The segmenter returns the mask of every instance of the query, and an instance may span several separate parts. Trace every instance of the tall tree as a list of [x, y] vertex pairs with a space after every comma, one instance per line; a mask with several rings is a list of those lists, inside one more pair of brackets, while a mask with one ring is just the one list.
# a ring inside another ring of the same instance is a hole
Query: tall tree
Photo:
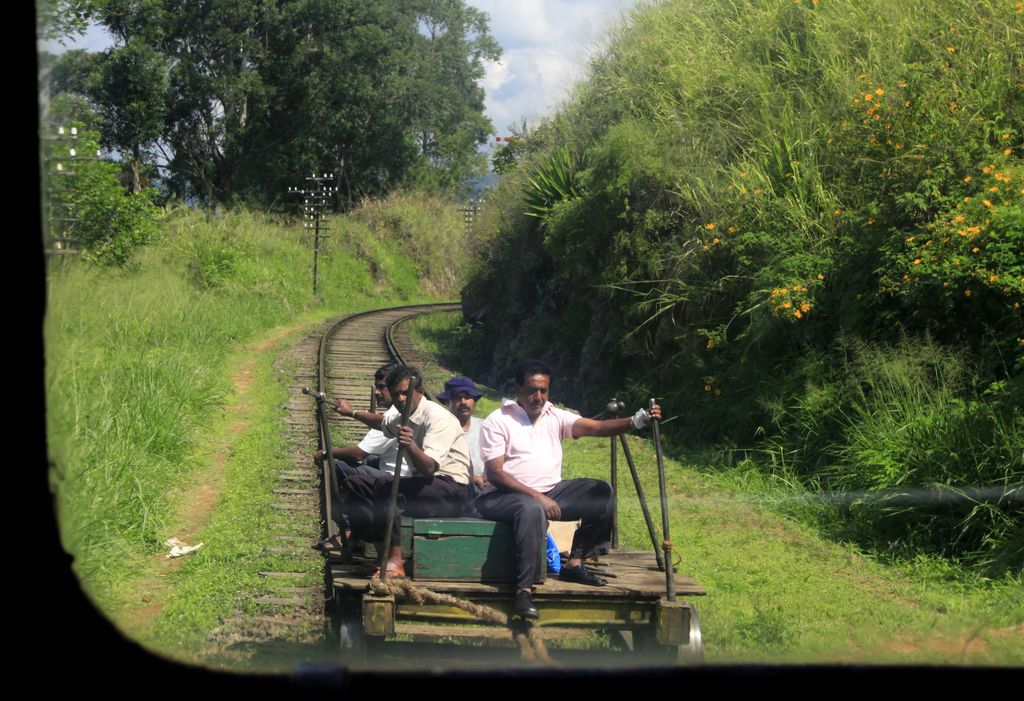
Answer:
[[[352, 0], [66, 0], [62, 6], [84, 8], [88, 17], [106, 27], [118, 41], [88, 93], [109, 122], [104, 140], [140, 162], [151, 143], [161, 151], [168, 168], [167, 185], [178, 195], [223, 202], [240, 197], [270, 203], [289, 185], [311, 172], [333, 172], [343, 192], [342, 206], [365, 195], [383, 192], [408, 178], [411, 171], [449, 185], [468, 173], [491, 126], [483, 114], [483, 92], [476, 83], [483, 75], [483, 62], [500, 56], [500, 49], [488, 33], [485, 15], [457, 0], [381, 0], [370, 3]], [[158, 138], [152, 136], [161, 116], [163, 121]]]
[[417, 21], [418, 37], [411, 47], [411, 85], [408, 93], [412, 127], [419, 150], [425, 161], [443, 180], [458, 182], [480, 167], [482, 160], [477, 157], [477, 147], [485, 142], [494, 128], [484, 114], [484, 92], [479, 83], [485, 72], [484, 62], [500, 59], [501, 48], [489, 34], [486, 14], [457, 0], [414, 0], [409, 3]]
[[93, 98], [103, 119], [101, 129], [103, 146], [120, 151], [126, 158], [131, 175], [132, 192], [143, 190], [142, 173], [144, 152], [148, 151], [163, 133], [168, 85], [168, 73], [165, 58], [148, 47], [139, 37], [133, 37], [123, 46], [108, 50], [89, 78], [87, 89]]

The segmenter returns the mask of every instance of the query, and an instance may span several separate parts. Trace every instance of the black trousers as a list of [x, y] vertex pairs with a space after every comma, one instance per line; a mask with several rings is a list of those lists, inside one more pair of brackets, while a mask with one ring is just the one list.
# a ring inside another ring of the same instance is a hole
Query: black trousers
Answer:
[[[403, 515], [418, 518], [446, 518], [462, 516], [468, 502], [467, 486], [458, 483], [446, 476], [415, 476], [400, 478], [396, 515], [392, 527], [392, 544], [400, 543], [400, 520]], [[359, 474], [345, 477], [342, 483], [344, 506], [354, 536], [369, 542], [381, 541], [385, 537], [388, 510], [393, 479], [392, 475], [375, 476]]]
[[[517, 589], [530, 589], [535, 582], [540, 582], [542, 554], [546, 549], [546, 535], [548, 520], [539, 502], [528, 495], [512, 492], [494, 491], [479, 497], [474, 504], [483, 518], [510, 523], [513, 527], [517, 560]], [[562, 521], [583, 520], [574, 536], [570, 558], [594, 556], [607, 553], [609, 548], [613, 510], [610, 484], [601, 480], [582, 478], [562, 481], [545, 494], [560, 506]]]

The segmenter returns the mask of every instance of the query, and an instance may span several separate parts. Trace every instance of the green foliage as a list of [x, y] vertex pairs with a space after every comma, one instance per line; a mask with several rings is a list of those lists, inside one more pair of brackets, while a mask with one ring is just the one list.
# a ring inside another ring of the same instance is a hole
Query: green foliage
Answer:
[[[172, 211], [164, 224], [165, 234], [137, 254], [138, 265], [116, 274], [71, 260], [53, 263], [47, 283], [48, 308], [44, 326], [48, 448], [53, 467], [50, 476], [63, 544], [75, 557], [75, 567], [86, 592], [103, 603], [118, 596], [119, 579], [159, 549], [167, 533], [173, 494], [210, 459], [199, 447], [204, 428], [221, 419], [230, 393], [228, 357], [279, 326], [318, 322], [331, 315], [407, 301], [428, 301], [413, 271], [406, 286], [377, 283], [362, 255], [340, 243], [320, 256], [322, 306], [311, 297], [311, 250], [296, 226], [285, 227], [265, 216], [238, 211], [214, 216], [183, 208]], [[396, 241], [382, 241], [376, 261], [392, 270], [416, 270]]]
[[856, 339], [842, 339], [838, 350], [826, 357], [813, 353], [793, 372], [804, 387], [786, 387], [771, 410], [772, 442], [805, 482], [816, 485], [843, 507], [829, 527], [837, 534], [867, 542], [889, 552], [933, 551], [948, 556], [961, 556], [999, 572], [1020, 556], [1019, 545], [1013, 543], [1024, 483], [1024, 415], [1021, 411], [1021, 395], [1011, 392], [1004, 382], [985, 386], [968, 356], [930, 340], [904, 340], [893, 346], [871, 345]]
[[142, 189], [141, 170], [144, 151], [161, 136], [166, 109], [168, 82], [168, 70], [162, 56], [151, 49], [137, 36], [120, 47], [108, 50], [91, 76], [87, 90], [97, 105], [101, 115], [103, 143], [106, 147], [123, 152], [129, 157], [133, 190]]
[[[1015, 5], [999, 2], [808, 2], [674, 0], [635, 9], [559, 116], [533, 130], [527, 154], [491, 197], [485, 241], [464, 297], [468, 314], [482, 316], [481, 343], [498, 372], [519, 355], [538, 355], [561, 368], [561, 389], [596, 411], [612, 393], [641, 399], [653, 394], [680, 416], [686, 438], [751, 451], [815, 484], [828, 483], [820, 469], [877, 475], [849, 489], [880, 489], [899, 464], [904, 486], [931, 489], [935, 484], [984, 487], [1021, 481], [1020, 452], [1006, 451], [1019, 437], [1019, 397], [1024, 367], [1021, 125], [1024, 121], [1024, 25]], [[860, 372], [845, 356], [894, 353], [908, 360], [926, 356], [936, 345], [963, 367], [963, 383], [926, 393], [900, 411], [883, 410], [897, 399], [869, 399], [855, 410], [848, 378]], [[901, 539], [909, 545], [990, 560], [1000, 551], [1019, 566], [1022, 553], [1008, 546], [1007, 503], [981, 504], [969, 519], [960, 505], [916, 522], [906, 509]], [[937, 444], [932, 455], [884, 439], [892, 432], [919, 442], [930, 432]], [[883, 525], [879, 509], [865, 509], [861, 539]]]
[[526, 151], [526, 145], [524, 139], [518, 138], [507, 143], [495, 150], [491, 160], [492, 167], [495, 173], [502, 175], [510, 172], [514, 170], [522, 158]]
[[[275, 3], [221, 0], [196, 4], [185, 11], [169, 0], [144, 0], [140, 2], [64, 2], [69, 17], [87, 18], [107, 28], [116, 41], [90, 73], [84, 93], [104, 116], [103, 141], [118, 148], [132, 160], [134, 182], [141, 182], [141, 162], [154, 162], [150, 147], [158, 141], [167, 161], [166, 186], [177, 196], [227, 204], [239, 200], [279, 207], [282, 193], [312, 172], [333, 174], [340, 191], [338, 207], [351, 208], [364, 197], [385, 193], [407, 180], [449, 191], [483, 166], [476, 149], [492, 128], [483, 114], [483, 92], [478, 84], [485, 61], [498, 58], [500, 49], [489, 33], [485, 14], [457, 0], [431, 0], [374, 2], [297, 0]], [[46, 13], [55, 30], [73, 26], [60, 21], [66, 13]]]
[[242, 226], [230, 225], [228, 221], [221, 221], [219, 226], [203, 225], [196, 216], [179, 216], [174, 223], [174, 234], [171, 244], [184, 255], [191, 281], [201, 290], [221, 287], [236, 275], [238, 259], [247, 253]]
[[[482, 376], [482, 368], [478, 365], [481, 354], [477, 344], [478, 339], [471, 326], [462, 322], [460, 311], [443, 314], [429, 314], [405, 322], [403, 329], [407, 330], [418, 352], [424, 352], [440, 366], [451, 369], [457, 368], [459, 372], [472, 378]], [[484, 416], [483, 412], [477, 411], [479, 415]]]
[[[74, 221], [62, 232], [64, 236], [73, 240], [88, 260], [104, 265], [126, 266], [137, 249], [155, 239], [159, 234], [159, 223], [163, 213], [153, 204], [157, 194], [153, 189], [128, 194], [118, 180], [119, 166], [107, 161], [83, 158], [66, 164], [72, 169], [71, 174], [60, 178], [60, 185], [65, 186], [56, 196], [64, 210], [72, 213]], [[77, 153], [87, 155], [97, 153], [96, 136], [83, 131], [77, 143]]]
[[528, 180], [528, 185], [524, 197], [528, 216], [544, 219], [553, 214], [555, 206], [560, 203], [572, 200], [580, 196], [580, 190], [577, 181], [579, 166], [566, 148], [560, 148], [555, 150]]
[[379, 270], [378, 276], [384, 285], [401, 286], [411, 292], [421, 287], [442, 298], [456, 298], [465, 273], [466, 254], [469, 236], [460, 214], [452, 203], [445, 199], [411, 191], [398, 191], [380, 199], [365, 199], [344, 221], [343, 236], [349, 246], [374, 261], [380, 260], [373, 252], [382, 248], [401, 250], [414, 267], [398, 271]]

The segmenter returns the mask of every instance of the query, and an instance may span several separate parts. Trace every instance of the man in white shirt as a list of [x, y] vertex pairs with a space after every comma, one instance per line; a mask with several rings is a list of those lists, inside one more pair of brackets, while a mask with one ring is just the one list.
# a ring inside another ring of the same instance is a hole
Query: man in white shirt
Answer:
[[[393, 474], [398, 444], [397, 439], [385, 436], [377, 429], [370, 429], [358, 444], [341, 447], [334, 446], [331, 453], [335, 459], [334, 465], [338, 479], [356, 474], [364, 474], [378, 476], [382, 474]], [[388, 363], [375, 370], [373, 390], [376, 406], [384, 411], [385, 417], [399, 412], [394, 406], [385, 381], [388, 373], [398, 364]], [[320, 466], [324, 458], [324, 450], [318, 450], [314, 455], [314, 461]], [[411, 473], [407, 466], [403, 466], [403, 476]]]
[[648, 425], [652, 417], [660, 420], [660, 407], [654, 406], [649, 413], [642, 409], [631, 417], [598, 421], [585, 418], [553, 406], [548, 400], [551, 377], [551, 369], [543, 362], [530, 360], [520, 363], [515, 372], [516, 400], [504, 400], [503, 406], [488, 416], [481, 430], [480, 445], [487, 481], [474, 506], [485, 518], [510, 523], [514, 530], [517, 576], [514, 612], [523, 618], [539, 618], [539, 613], [531, 601], [532, 585], [539, 580], [548, 520], [582, 520], [575, 534], [568, 561], [559, 575], [565, 581], [599, 586], [606, 584], [583, 564], [583, 558], [606, 553], [609, 547], [612, 513], [611, 486], [605, 481], [593, 479], [562, 480], [562, 440], [587, 436], [614, 436]]
[[[460, 424], [448, 410], [423, 396], [421, 374], [415, 368], [399, 365], [388, 374], [386, 382], [393, 401], [400, 413], [391, 417], [355, 410], [347, 400], [339, 399], [333, 408], [340, 414], [353, 417], [370, 427], [380, 429], [384, 435], [397, 439], [413, 472], [411, 477], [400, 477], [397, 514], [392, 522], [392, 540], [390, 544], [382, 543], [386, 529], [393, 475], [354, 475], [343, 478], [342, 489], [353, 536], [379, 543], [379, 547], [388, 549], [388, 559], [383, 576], [405, 577], [400, 541], [400, 520], [402, 515], [423, 518], [460, 517], [466, 509], [471, 478], [468, 444]], [[401, 426], [401, 413], [407, 409], [408, 425]]]
[[[393, 474], [397, 455], [398, 439], [386, 437], [380, 430], [370, 429], [358, 444], [332, 447], [333, 464], [335, 469], [335, 478], [340, 483], [344, 477], [356, 475], [380, 476], [384, 474]], [[376, 406], [385, 410], [385, 417], [399, 414], [394, 406], [385, 380], [389, 372], [396, 367], [397, 363], [388, 363], [375, 370], [373, 392]], [[332, 538], [316, 543], [311, 547], [329, 555], [343, 552], [341, 533]], [[337, 499], [332, 504], [332, 519], [344, 528], [348, 528], [349, 522], [342, 505]], [[318, 466], [322, 464], [325, 450], [318, 450], [314, 455], [314, 460]], [[413, 470], [407, 465], [403, 465], [402, 476], [411, 476]]]

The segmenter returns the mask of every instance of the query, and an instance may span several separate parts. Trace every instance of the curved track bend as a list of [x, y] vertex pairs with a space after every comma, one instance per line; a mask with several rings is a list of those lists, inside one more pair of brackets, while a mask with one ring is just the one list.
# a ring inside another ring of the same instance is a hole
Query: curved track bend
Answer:
[[[411, 345], [397, 329], [400, 322], [426, 313], [459, 310], [458, 302], [379, 309], [332, 320], [309, 332], [275, 359], [275, 372], [287, 376], [288, 399], [282, 406], [283, 439], [290, 459], [278, 473], [266, 525], [275, 544], [265, 549], [265, 567], [259, 573], [262, 583], [259, 593], [250, 604], [239, 603], [239, 613], [214, 631], [210, 640], [222, 649], [249, 648], [256, 655], [279, 655], [293, 643], [312, 644], [322, 642], [328, 627], [325, 602], [330, 593], [329, 575], [321, 555], [310, 548], [310, 544], [324, 535], [321, 473], [310, 458], [318, 446], [314, 402], [301, 388], [315, 386], [332, 399], [343, 396], [361, 409], [369, 406], [373, 374], [380, 365], [393, 360], [403, 361]], [[329, 421], [338, 446], [354, 442], [366, 431], [362, 424], [329, 411]]]

